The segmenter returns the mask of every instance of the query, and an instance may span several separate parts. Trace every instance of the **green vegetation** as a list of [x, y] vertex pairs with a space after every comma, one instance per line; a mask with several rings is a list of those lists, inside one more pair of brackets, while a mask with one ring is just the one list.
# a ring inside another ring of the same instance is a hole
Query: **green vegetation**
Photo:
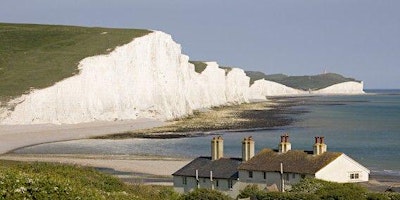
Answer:
[[99, 172], [91, 168], [67, 165], [44, 163], [30, 163], [10, 161], [0, 161], [0, 199], [97, 199], [157, 199], [161, 200], [178, 199], [179, 195], [173, 191], [172, 187], [158, 186], [132, 185], [127, 185], [116, 178]]
[[189, 193], [182, 195], [181, 199], [184, 200], [228, 200], [233, 199], [228, 196], [216, 190], [207, 189], [203, 188], [199, 188], [201, 189], [197, 189]]
[[188, 61], [191, 63], [195, 66], [195, 70], [197, 73], [201, 73], [206, 69], [207, 65], [205, 62], [199, 61]]
[[227, 75], [232, 69], [232, 67], [220, 66], [218, 67], [225, 70], [225, 75]]
[[27, 92], [31, 89], [45, 88], [54, 84], [54, 83], [78, 73], [78, 62], [84, 58], [95, 55], [104, 54], [112, 50], [117, 46], [130, 42], [133, 38], [142, 36], [151, 32], [147, 30], [129, 29], [93, 28], [70, 26], [41, 25], [23, 24], [10, 24], [0, 23], [0, 102], [20, 95]]
[[265, 74], [261, 72], [251, 71], [246, 71], [246, 73], [251, 79], [250, 81], [252, 85], [256, 80], [263, 79], [273, 81], [285, 85], [289, 87], [295, 88], [303, 90], [316, 90], [328, 87], [332, 85], [348, 81], [352, 81], [361, 82], [352, 78], [346, 78], [341, 75], [333, 73], [322, 74], [318, 75], [308, 76], [289, 76], [282, 74], [265, 75]]
[[255, 185], [251, 185], [242, 190], [238, 197], [243, 198], [251, 197], [252, 199], [265, 200], [292, 200], [298, 199], [311, 200], [315, 199], [334, 200], [352, 200], [356, 199], [359, 200], [396, 200], [400, 199], [400, 193], [379, 193], [369, 192], [364, 188], [359, 185], [351, 183], [339, 183], [329, 182], [311, 178], [306, 178], [299, 183], [293, 186], [291, 190], [285, 193], [273, 192], [266, 192], [265, 190], [261, 190]]

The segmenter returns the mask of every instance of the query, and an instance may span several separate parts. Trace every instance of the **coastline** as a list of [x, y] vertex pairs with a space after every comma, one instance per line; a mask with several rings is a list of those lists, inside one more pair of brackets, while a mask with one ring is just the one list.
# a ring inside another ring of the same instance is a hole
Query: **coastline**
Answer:
[[0, 154], [3, 154], [24, 147], [47, 143], [72, 140], [83, 139], [95, 136], [105, 135], [117, 132], [125, 131], [148, 128], [165, 125], [165, 123], [157, 120], [149, 119], [139, 119], [135, 120], [120, 121], [106, 122], [97, 122], [77, 124], [53, 125], [55, 124], [25, 125], [0, 125]]
[[283, 97], [281, 98], [272, 98], [267, 101], [248, 103], [243, 104], [217, 107], [201, 111], [197, 111], [192, 115], [185, 118], [179, 119], [172, 121], [166, 122], [166, 125], [154, 128], [123, 132], [112, 134], [94, 137], [91, 139], [116, 139], [139, 138], [150, 138], [163, 139], [187, 137], [196, 137], [217, 134], [222, 131], [227, 132], [232, 131], [255, 130], [274, 129], [290, 125], [296, 120], [288, 115], [290, 114], [300, 114], [307, 111], [291, 109], [290, 108], [301, 103], [301, 100], [286, 100], [282, 103], [282, 99], [286, 99], [288, 97]]
[[[248, 130], [279, 129], [286, 126], [290, 126], [296, 120], [293, 115], [309, 112], [301, 108], [302, 105], [342, 105], [348, 103], [341, 101], [317, 101], [308, 96], [306, 97], [281, 97], [271, 98], [270, 101], [239, 105], [219, 107], [204, 111], [198, 111], [195, 116], [170, 122], [160, 123], [163, 127], [147, 129], [148, 133], [137, 127], [138, 132], [130, 132], [128, 136], [118, 137], [94, 137], [96, 138], [116, 139], [135, 138], [153, 138], [162, 139], [186, 137], [196, 137], [217, 134], [222, 131], [235, 131]], [[192, 160], [188, 160], [190, 159], [165, 157], [133, 155], [82, 155], [76, 154], [72, 155], [58, 154], [7, 154], [0, 155], [0, 159], [7, 159], [34, 162], [52, 162], [81, 165], [94, 167], [99, 170], [116, 176], [126, 182], [131, 183], [137, 183], [171, 185], [171, 174]], [[367, 183], [359, 183], [372, 191], [384, 191], [390, 187], [400, 187], [400, 181], [398, 176], [389, 176], [371, 173], [371, 180]], [[165, 130], [166, 127], [171, 130], [167, 132], [158, 132], [153, 130]], [[210, 123], [215, 123], [220, 125], [207, 127]], [[93, 137], [86, 135], [83, 138]], [[5, 134], [0, 133], [0, 138]], [[182, 125], [181, 128], [175, 124]], [[240, 106], [242, 109], [235, 109]], [[99, 135], [106, 135], [104, 134], [95, 133]], [[123, 124], [123, 122], [113, 122]], [[23, 140], [27, 141], [27, 136]]]

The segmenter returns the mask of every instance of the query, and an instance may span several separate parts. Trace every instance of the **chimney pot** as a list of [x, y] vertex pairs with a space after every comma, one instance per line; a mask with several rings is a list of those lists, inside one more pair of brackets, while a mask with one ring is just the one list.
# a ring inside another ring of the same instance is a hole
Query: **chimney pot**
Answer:
[[315, 144], [319, 143], [319, 137], [315, 137]]

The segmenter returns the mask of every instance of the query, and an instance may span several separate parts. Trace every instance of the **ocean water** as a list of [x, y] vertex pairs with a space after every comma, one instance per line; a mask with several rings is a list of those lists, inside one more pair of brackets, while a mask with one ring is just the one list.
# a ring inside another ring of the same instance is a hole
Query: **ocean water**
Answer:
[[[295, 123], [289, 126], [270, 130], [234, 132], [221, 133], [224, 139], [224, 155], [235, 157], [241, 157], [241, 140], [247, 136], [253, 136], [256, 144], [256, 152], [264, 148], [277, 148], [282, 133], [289, 133], [293, 149], [312, 150], [315, 136], [324, 136], [328, 147], [328, 151], [334, 151], [343, 152], [370, 169], [372, 173], [396, 176], [400, 176], [400, 90], [370, 90], [367, 95], [353, 96], [332, 96], [310, 97], [302, 99], [305, 103], [293, 108], [308, 111], [303, 114], [289, 116], [296, 119]], [[44, 144], [25, 148], [15, 151], [15, 153], [39, 153], [90, 154], [126, 154], [155, 155], [192, 158], [197, 156], [210, 154], [210, 141], [213, 136], [172, 139], [135, 139], [113, 140], [81, 140]]]

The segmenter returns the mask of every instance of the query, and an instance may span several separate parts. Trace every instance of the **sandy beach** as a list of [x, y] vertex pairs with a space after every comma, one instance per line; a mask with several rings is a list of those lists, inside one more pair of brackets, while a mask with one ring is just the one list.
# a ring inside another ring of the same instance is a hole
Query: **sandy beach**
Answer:
[[45, 143], [71, 140], [82, 139], [97, 136], [101, 136], [114, 133], [130, 131], [155, 127], [164, 125], [166, 123], [151, 119], [139, 119], [135, 120], [106, 122], [98, 122], [75, 124], [57, 125], [51, 124], [29, 125], [0, 125], [0, 155], [16, 149], [29, 146]]

